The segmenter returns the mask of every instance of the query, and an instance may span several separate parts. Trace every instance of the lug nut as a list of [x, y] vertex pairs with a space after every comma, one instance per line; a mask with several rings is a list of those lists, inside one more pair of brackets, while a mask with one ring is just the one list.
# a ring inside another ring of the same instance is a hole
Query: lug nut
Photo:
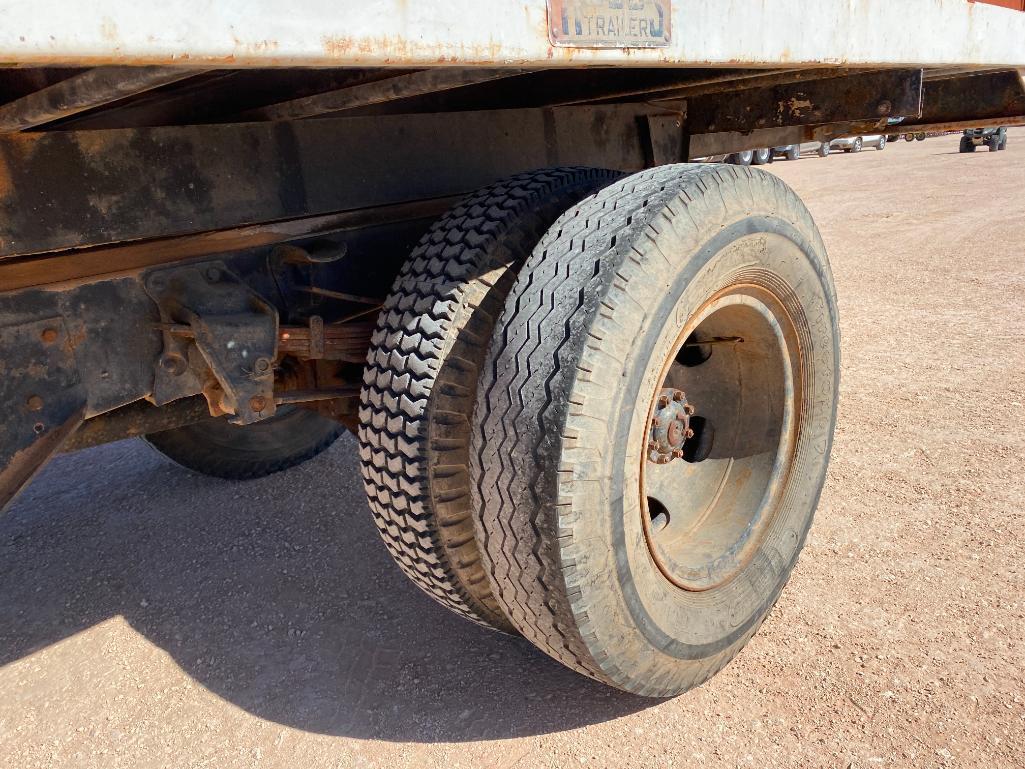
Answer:
[[687, 428], [685, 432], [685, 436], [687, 440], [693, 437], [695, 433], [693, 429], [689, 428]]
[[266, 358], [262, 357], [255, 360], [254, 367], [256, 372], [261, 374], [266, 373], [271, 369], [271, 362]]
[[679, 459], [683, 458], [684, 452], [680, 449], [675, 449], [673, 452], [673, 458]]
[[692, 415], [695, 413], [695, 409], [692, 405], [688, 404], [687, 403], [684, 407], [684, 411], [685, 411], [687, 415]]
[[658, 400], [658, 404], [659, 408], [664, 408], [669, 405], [669, 400], [668, 396], [664, 395], [660, 395]]
[[673, 394], [673, 400], [677, 402], [684, 400], [685, 396], [684, 392], [679, 390], [675, 390]]

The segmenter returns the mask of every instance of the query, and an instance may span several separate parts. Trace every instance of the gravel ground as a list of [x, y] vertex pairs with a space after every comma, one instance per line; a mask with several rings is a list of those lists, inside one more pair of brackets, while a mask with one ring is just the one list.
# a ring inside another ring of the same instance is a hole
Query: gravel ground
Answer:
[[823, 230], [836, 274], [844, 339], [842, 400], [832, 467], [808, 546], [772, 617], [733, 665], [700, 689], [670, 701], [648, 701], [620, 694], [566, 671], [522, 641], [487, 632], [450, 615], [416, 590], [389, 561], [357, 485], [355, 441], [347, 437], [314, 462], [273, 478], [239, 485], [200, 477], [171, 465], [139, 442], [119, 443], [55, 459], [0, 522], [0, 764], [6, 767], [599, 767], [1022, 767], [1025, 745], [1025, 525], [1025, 307], [1025, 130], [1014, 130], [1007, 152], [958, 155], [956, 136], [771, 167], [804, 197]]

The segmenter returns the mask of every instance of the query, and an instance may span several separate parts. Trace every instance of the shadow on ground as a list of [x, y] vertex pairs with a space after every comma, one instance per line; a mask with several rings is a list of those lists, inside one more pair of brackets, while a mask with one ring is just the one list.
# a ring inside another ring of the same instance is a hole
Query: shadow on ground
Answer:
[[301, 467], [259, 482], [235, 483], [205, 478], [175, 467], [139, 442], [127, 441], [56, 459], [19, 498], [0, 526], [0, 665], [8, 663], [110, 617], [121, 614], [149, 640], [169, 652], [188, 674], [217, 694], [260, 717], [314, 732], [401, 741], [459, 741], [550, 733], [612, 719], [649, 706], [652, 702], [621, 694], [564, 669], [524, 641], [481, 629], [447, 612], [413, 587], [391, 562], [371, 522], [358, 478], [354, 439], [346, 436], [324, 455]]

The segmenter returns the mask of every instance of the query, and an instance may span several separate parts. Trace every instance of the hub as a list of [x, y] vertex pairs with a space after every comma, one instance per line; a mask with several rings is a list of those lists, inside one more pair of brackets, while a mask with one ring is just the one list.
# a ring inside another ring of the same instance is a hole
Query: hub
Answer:
[[682, 390], [671, 388], [662, 388], [660, 392], [652, 421], [648, 446], [648, 460], [656, 464], [663, 465], [675, 459], [681, 459], [684, 455], [683, 447], [686, 441], [695, 435], [690, 425], [690, 417], [694, 412], [694, 407], [687, 402], [686, 395]]

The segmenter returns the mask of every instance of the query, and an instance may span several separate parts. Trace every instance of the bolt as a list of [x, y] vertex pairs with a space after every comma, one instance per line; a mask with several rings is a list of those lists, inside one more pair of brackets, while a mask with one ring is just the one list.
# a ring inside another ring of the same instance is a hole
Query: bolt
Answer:
[[43, 433], [45, 430], [45, 426], [42, 422], [38, 422], [34, 424], [33, 429], [34, 433], [38, 435]]
[[886, 116], [890, 114], [892, 110], [892, 103], [888, 100], [882, 100], [877, 106], [877, 111], [878, 115], [882, 116]]
[[180, 355], [176, 353], [170, 353], [163, 356], [160, 360], [160, 365], [163, 370], [173, 376], [178, 376], [184, 373], [187, 365], [185, 359]]
[[37, 395], [31, 395], [27, 400], [26, 404], [29, 411], [33, 411], [34, 412], [42, 410], [44, 403], [42, 398]]
[[218, 282], [221, 278], [221, 272], [218, 268], [214, 267], [206, 268], [205, 276], [208, 281], [212, 283]]
[[257, 373], [262, 374], [267, 373], [271, 368], [271, 362], [267, 358], [261, 357], [254, 362], [254, 368]]
[[49, 344], [55, 342], [58, 338], [59, 335], [57, 330], [53, 328], [47, 328], [42, 331], [41, 336], [43, 342]]
[[250, 399], [249, 404], [251, 410], [258, 413], [264, 411], [267, 405], [267, 399], [263, 396], [254, 396]]
[[695, 413], [695, 409], [692, 405], [688, 404], [684, 405], [684, 410], [687, 415], [691, 415]]
[[683, 401], [685, 397], [685, 393], [679, 390], [675, 390], [673, 394], [673, 400], [677, 402]]
[[689, 428], [687, 428], [685, 432], [685, 438], [688, 439], [692, 438], [695, 434], [693, 429]]
[[669, 398], [665, 395], [660, 395], [658, 401], [658, 407], [663, 408], [667, 407], [669, 403]]

